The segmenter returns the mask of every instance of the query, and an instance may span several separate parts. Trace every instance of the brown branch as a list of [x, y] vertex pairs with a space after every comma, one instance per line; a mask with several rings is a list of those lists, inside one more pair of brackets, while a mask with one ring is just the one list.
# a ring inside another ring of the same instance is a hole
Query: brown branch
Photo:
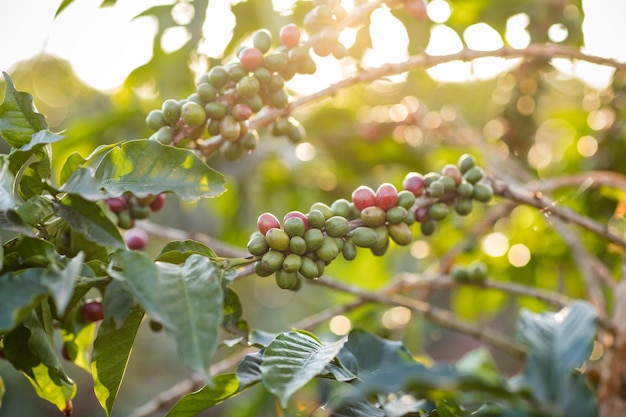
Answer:
[[589, 187], [606, 186], [620, 189], [626, 191], [626, 176], [620, 173], [608, 171], [586, 171], [559, 177], [543, 179], [540, 181], [535, 181], [528, 183], [527, 187], [531, 189], [536, 189], [540, 191], [550, 191], [558, 188], [575, 186], [582, 187], [581, 191]]

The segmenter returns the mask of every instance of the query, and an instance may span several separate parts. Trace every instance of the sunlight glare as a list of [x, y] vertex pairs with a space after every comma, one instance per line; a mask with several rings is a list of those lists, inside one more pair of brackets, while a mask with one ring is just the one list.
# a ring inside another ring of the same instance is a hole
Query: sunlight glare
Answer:
[[[432, 27], [429, 42], [425, 52], [430, 55], [437, 56], [457, 53], [463, 50], [463, 42], [457, 33], [451, 27], [441, 24], [437, 24]], [[472, 65], [468, 62], [458, 61], [453, 61], [448, 63], [436, 65], [426, 70], [430, 77], [437, 81], [450, 82], [460, 82], [468, 80]]]
[[522, 49], [528, 46], [531, 40], [529, 33], [526, 29], [530, 22], [529, 16], [525, 13], [519, 13], [507, 19], [505, 35], [505, 38], [509, 45], [517, 49]]
[[398, 329], [403, 327], [407, 325], [410, 320], [412, 315], [411, 310], [406, 307], [402, 306], [393, 307], [385, 312], [382, 317], [382, 323], [386, 328], [391, 329]]
[[466, 28], [463, 34], [463, 38], [470, 49], [478, 51], [492, 51], [503, 47], [504, 45], [499, 33], [491, 26], [485, 23], [477, 23]]
[[428, 3], [427, 8], [427, 12], [428, 16], [433, 22], [438, 23], [442, 23], [446, 22], [449, 18], [451, 14], [451, 8], [449, 3], [445, 0], [433, 0]]
[[[407, 32], [403, 24], [391, 14], [390, 10], [386, 8], [381, 8], [375, 10], [371, 15], [370, 33], [373, 48], [364, 54], [362, 62], [363, 67], [378, 67], [386, 63], [396, 63], [405, 61], [408, 57], [408, 45], [409, 41]], [[406, 79], [406, 74], [400, 74], [387, 78], [392, 81], [397, 81]]]
[[235, 16], [230, 9], [228, 2], [221, 2], [209, 2], [206, 14], [206, 19], [203, 26], [204, 41], [198, 46], [198, 52], [212, 58], [222, 58], [224, 50], [230, 41], [236, 22]]
[[165, 53], [171, 53], [179, 49], [186, 43], [191, 39], [191, 35], [188, 31], [186, 27], [178, 26], [174, 26], [165, 30], [161, 38], [161, 47]]
[[587, 135], [580, 138], [577, 142], [577, 150], [580, 155], [584, 157], [591, 157], [597, 152], [598, 148], [598, 143], [596, 139], [591, 136]]
[[311, 143], [307, 142], [302, 142], [296, 146], [295, 150], [295, 154], [298, 159], [302, 161], [310, 161], [314, 159], [316, 154], [315, 147]]
[[522, 267], [528, 264], [531, 258], [531, 253], [527, 246], [523, 244], [516, 244], [512, 246], [508, 252], [508, 259], [510, 264], [515, 267]]
[[502, 256], [508, 252], [509, 246], [509, 242], [507, 236], [499, 232], [495, 232], [488, 235], [482, 240], [482, 248], [485, 253], [489, 256], [494, 257], [498, 257]]

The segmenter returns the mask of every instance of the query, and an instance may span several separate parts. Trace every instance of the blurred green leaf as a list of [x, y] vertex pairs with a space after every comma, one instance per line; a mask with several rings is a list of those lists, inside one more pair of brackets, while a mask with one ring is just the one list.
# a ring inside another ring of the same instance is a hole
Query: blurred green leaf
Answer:
[[84, 255], [81, 251], [78, 255], [70, 260], [64, 269], [59, 268], [55, 263], [50, 263], [49, 268], [45, 269], [41, 276], [41, 283], [49, 289], [52, 298], [55, 302], [56, 310], [59, 315], [64, 315], [68, 304], [72, 296], [77, 279], [81, 271]]
[[0, 171], [0, 211], [5, 211], [15, 206], [15, 200], [13, 194], [13, 190], [14, 176], [10, 169], [10, 163], [8, 155], [0, 155], [0, 162], [1, 166]]
[[[6, 85], [5, 97], [3, 102], [0, 106], [0, 135], [12, 148], [20, 148], [31, 143], [34, 134], [38, 132], [47, 130], [47, 123], [44, 116], [38, 113], [34, 109], [32, 94], [17, 91], [11, 79], [7, 73], [3, 72]], [[50, 140], [44, 132], [38, 140]]]
[[37, 315], [31, 313], [22, 324], [4, 337], [3, 343], [5, 355], [14, 367], [25, 375], [30, 381], [38, 395], [53, 404], [64, 413], [71, 413], [72, 407], [71, 401], [76, 392], [76, 385], [65, 372], [63, 368], [51, 335], [46, 332], [42, 323]]
[[211, 385], [208, 385], [197, 391], [183, 396], [164, 417], [192, 417], [207, 409], [239, 394], [239, 383], [235, 374], [222, 374], [214, 377]]
[[138, 328], [144, 315], [144, 310], [138, 307], [131, 312], [121, 327], [116, 327], [112, 320], [103, 321], [98, 331], [93, 348], [93, 355], [91, 363], [95, 394], [100, 404], [109, 417], [125, 372]]
[[176, 264], [181, 264], [190, 256], [194, 254], [205, 256], [209, 258], [216, 258], [217, 256], [214, 251], [207, 246], [200, 242], [192, 240], [186, 240], [182, 241], [172, 241], [168, 242], [156, 259], [156, 261], [166, 262]]
[[38, 305], [48, 295], [48, 288], [41, 283], [40, 275], [45, 271], [40, 268], [32, 268], [21, 274], [17, 274], [10, 272], [0, 276], [0, 333], [12, 330], [28, 316], [34, 307]]
[[265, 349], [264, 348], [254, 353], [248, 354], [242, 359], [237, 368], [236, 372], [236, 376], [239, 382], [239, 389], [242, 390], [262, 381], [261, 366]]
[[0, 375], [0, 408], [2, 405], [2, 400], [6, 391], [4, 381]]
[[26, 202], [15, 207], [12, 211], [21, 221], [21, 223], [30, 227], [34, 227], [44, 222], [48, 218], [54, 214], [53, 206], [51, 201], [49, 198], [42, 196], [35, 196], [26, 201]]
[[231, 289], [227, 287], [224, 291], [224, 308], [222, 326], [225, 330], [231, 333], [247, 335], [249, 331], [248, 325], [246, 321], [241, 319], [243, 311], [239, 296]]
[[139, 196], [143, 196], [165, 192], [174, 192], [185, 201], [194, 201], [204, 197], [214, 197], [220, 195], [224, 190], [224, 176], [204, 163], [196, 154], [191, 151], [163, 145], [153, 140], [138, 140], [123, 143], [113, 148], [102, 159], [95, 170], [94, 179], [99, 187], [113, 194], [120, 195], [127, 191]]
[[323, 344], [307, 334], [297, 331], [292, 331], [278, 336], [268, 345], [263, 355], [261, 367], [263, 385], [278, 398], [284, 408], [291, 395], [306, 384], [326, 368], [326, 367], [337, 355], [348, 339], [343, 338], [331, 343]]
[[64, 10], [75, 1], [73, 0], [63, 0], [62, 2], [57, 9], [55, 13], [55, 18]]
[[359, 329], [355, 329], [349, 333], [347, 342], [344, 346], [344, 349], [350, 352], [358, 364], [358, 375], [360, 379], [378, 371], [393, 366], [407, 364], [414, 362], [410, 353], [406, 347], [400, 341], [392, 341], [383, 339], [369, 332]]
[[159, 313], [166, 319], [165, 323], [172, 323], [171, 327], [166, 326], [164, 330], [176, 340], [179, 358], [192, 369], [199, 372], [207, 382], [210, 378], [211, 359], [219, 343], [219, 328], [223, 319], [223, 304], [224, 296], [220, 280], [221, 270], [216, 264], [204, 256], [196, 255], [191, 255], [182, 266], [158, 262], [158, 270], [159, 284], [156, 295], [156, 299]]

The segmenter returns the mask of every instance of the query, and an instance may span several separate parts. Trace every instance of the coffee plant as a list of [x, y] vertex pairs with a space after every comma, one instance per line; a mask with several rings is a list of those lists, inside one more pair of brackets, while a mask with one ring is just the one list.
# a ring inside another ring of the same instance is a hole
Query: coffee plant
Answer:
[[[160, 372], [169, 387], [130, 413], [135, 417], [164, 415], [401, 417], [406, 416], [514, 416], [613, 417], [626, 415], [626, 318], [625, 135], [624, 131], [626, 64], [584, 53], [581, 1], [474, 2], [435, 0], [298, 1], [279, 12], [270, 0], [237, 2], [230, 7], [237, 22], [221, 59], [203, 57], [200, 51], [208, 0], [154, 6], [140, 15], [157, 21], [153, 59], [128, 76], [116, 116], [100, 120], [94, 110], [85, 111], [83, 124], [70, 124], [61, 134], [34, 105], [38, 99], [15, 85], [41, 85], [34, 71], [3, 72], [5, 95], [0, 108], [0, 135], [6, 144], [0, 158], [0, 226], [2, 231], [0, 297], [0, 374], [12, 367], [30, 383], [29, 397], [39, 396], [69, 416], [85, 392], [93, 391], [104, 415], [117, 415], [116, 399], [134, 387], [121, 385], [132, 357], [151, 354], [142, 338], [166, 338], [176, 345], [177, 356], [150, 362], [151, 371], [176, 361], [190, 371], [182, 382]], [[511, 18], [526, 16], [528, 45], [483, 51], [469, 48], [444, 56], [425, 53], [432, 33], [443, 24], [432, 22], [429, 9], [449, 5], [448, 29], [461, 33], [477, 23], [489, 25], [503, 38]], [[384, 13], [408, 36], [407, 59], [371, 67], [364, 65], [374, 43], [374, 22]], [[461, 63], [477, 66], [490, 57], [512, 64], [489, 79], [452, 83], [434, 81], [439, 65]], [[612, 70], [610, 85], [597, 90], [555, 68], [559, 62], [588, 62]], [[327, 63], [343, 67], [343, 76], [312, 94], [299, 94], [295, 81], [310, 83]], [[191, 38], [176, 51], [165, 53], [158, 42], [168, 28], [183, 26]], [[25, 406], [12, 399], [18, 382], [0, 375], [0, 405], [14, 415]], [[171, 16], [181, 4], [193, 13], [184, 25]], [[157, 90], [158, 102], [136, 93], [148, 84]], [[154, 377], [146, 371], [133, 379], [147, 383]], [[551, 33], [555, 27], [567, 35], [556, 41]], [[73, 6], [65, 0], [57, 13]]]

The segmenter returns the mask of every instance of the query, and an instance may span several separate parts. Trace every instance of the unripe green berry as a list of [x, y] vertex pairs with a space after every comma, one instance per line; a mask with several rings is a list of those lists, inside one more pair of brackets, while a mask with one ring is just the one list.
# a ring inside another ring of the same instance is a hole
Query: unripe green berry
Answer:
[[228, 75], [229, 80], [236, 82], [240, 81], [244, 77], [248, 75], [248, 70], [245, 69], [240, 63], [236, 62], [232, 62], [226, 66], [226, 71]]
[[342, 254], [345, 260], [351, 261], [351, 260], [355, 259], [357, 254], [357, 250], [355, 244], [351, 241], [345, 241], [342, 250]]
[[388, 239], [386, 240], [385, 240], [383, 245], [370, 248], [370, 250], [374, 256], [382, 256], [387, 252], [389, 247], [389, 243]]
[[306, 230], [306, 226], [304, 222], [301, 218], [297, 217], [290, 217], [284, 220], [284, 229], [287, 234], [291, 237], [298, 236], [304, 236]]
[[410, 191], [406, 190], [402, 190], [398, 192], [398, 197], [397, 206], [403, 207], [407, 210], [408, 210], [412, 207], [415, 202], [415, 195]]
[[386, 213], [386, 219], [389, 224], [397, 224], [403, 222], [408, 212], [407, 209], [401, 206], [396, 206], [389, 209]]
[[487, 184], [479, 183], [474, 185], [473, 194], [473, 198], [481, 202], [489, 202], [493, 196], [493, 190], [491, 186]]
[[242, 137], [240, 141], [241, 145], [244, 150], [244, 151], [251, 152], [255, 150], [258, 144], [258, 133], [254, 130], [250, 130], [249, 132]]
[[462, 173], [465, 174], [465, 173], [476, 165], [475, 160], [472, 155], [466, 154], [462, 154], [464, 155], [461, 155], [457, 163], [457, 165]]
[[456, 183], [454, 179], [452, 177], [446, 176], [442, 176], [439, 181], [444, 185], [444, 193], [450, 192], [451, 191], [456, 187]]
[[151, 129], [156, 131], [167, 124], [164, 118], [163, 114], [161, 110], [151, 110], [146, 118], [146, 125]]
[[217, 66], [210, 69], [208, 73], [208, 80], [210, 84], [219, 89], [225, 85], [228, 81], [228, 74], [225, 68], [221, 66]]
[[137, 204], [132, 204], [129, 209], [130, 210], [130, 214], [133, 219], [144, 219], [148, 218], [151, 213], [150, 207], [148, 206], [144, 206]]
[[241, 103], [245, 104], [249, 106], [253, 113], [257, 113], [258, 112], [262, 109], [264, 104], [262, 98], [257, 94], [250, 98], [244, 97], [241, 98]]
[[289, 272], [297, 272], [300, 268], [302, 264], [302, 257], [299, 255], [295, 254], [291, 254], [287, 255], [284, 260], [282, 266], [283, 269]]
[[117, 223], [120, 228], [124, 229], [128, 229], [132, 227], [134, 223], [134, 222], [133, 218], [132, 218], [129, 210], [123, 210], [118, 213], [117, 214], [117, 219], [118, 219]]
[[404, 220], [404, 224], [405, 223], [410, 226], [410, 225], [414, 224], [416, 220], [415, 217], [415, 212], [412, 210], [408, 210]]
[[239, 122], [231, 115], [227, 115], [220, 121], [220, 133], [224, 139], [232, 142], [237, 140], [241, 133], [241, 127]]
[[263, 67], [259, 67], [253, 71], [253, 75], [259, 82], [262, 86], [267, 85], [270, 81], [273, 75], [267, 68]]
[[473, 185], [468, 182], [463, 182], [458, 185], [456, 192], [458, 197], [465, 198], [472, 197], [473, 193]]
[[222, 119], [224, 117], [228, 114], [228, 108], [223, 104], [219, 102], [210, 102], [205, 105], [205, 111], [210, 118], [216, 120]]
[[[313, 214], [312, 212], [315, 210], [319, 211], [323, 214], [324, 218], [324, 222], [326, 221], [325, 220], [333, 216], [334, 214], [332, 210], [329, 206], [325, 204], [320, 202], [315, 202], [311, 207], [311, 213], [310, 211], [309, 215]], [[311, 224], [311, 219], [309, 219], [311, 226], [312, 227], [316, 227], [320, 228], [324, 226], [324, 224], [320, 225], [321, 226], [316, 225], [314, 226], [312, 222]]]
[[435, 230], [436, 226], [436, 222], [433, 220], [428, 219], [420, 223], [420, 227], [421, 233], [425, 236], [429, 236], [433, 234]]
[[380, 226], [384, 224], [386, 220], [386, 212], [381, 208], [377, 206], [371, 206], [363, 209], [360, 217], [364, 225], [370, 227], [376, 227]]
[[439, 173], [433, 172], [429, 172], [423, 176], [423, 179], [425, 187], [429, 187], [431, 183], [438, 180], [441, 176]]
[[167, 124], [173, 125], [179, 120], [181, 112], [181, 105], [177, 101], [172, 99], [167, 99], [169, 100], [164, 101], [162, 105], [162, 110], [161, 108], [163, 118]]
[[207, 133], [211, 136], [215, 136], [219, 134], [220, 132], [220, 119], [209, 119], [207, 125]]
[[303, 255], [307, 252], [308, 248], [307, 244], [304, 238], [300, 236], [294, 236], [290, 239], [289, 246], [289, 250], [293, 253], [299, 255]]
[[183, 121], [186, 125], [194, 127], [199, 126], [205, 123], [206, 119], [206, 112], [204, 108], [199, 104], [195, 102], [187, 102], [181, 106], [181, 116]]
[[254, 47], [258, 49], [263, 53], [266, 53], [270, 49], [272, 42], [272, 37], [270, 32], [266, 29], [260, 29], [255, 31], [252, 37], [252, 42]]
[[264, 236], [258, 235], [249, 240], [247, 245], [247, 249], [251, 254], [256, 256], [260, 256], [264, 254], [269, 250], [269, 246], [266, 241]]
[[299, 281], [298, 277], [297, 272], [290, 272], [283, 269], [276, 271], [275, 277], [275, 281], [278, 286], [282, 289], [292, 290], [298, 287]]
[[283, 252], [288, 250], [290, 238], [288, 234], [282, 229], [273, 228], [268, 230], [265, 236], [267, 242], [270, 248], [279, 251]]
[[339, 251], [340, 252], [342, 251], [344, 246], [345, 246], [345, 241], [343, 237], [335, 237], [333, 238], [336, 244]]
[[256, 261], [254, 265], [254, 272], [260, 277], [267, 277], [273, 274], [274, 272], [275, 271], [271, 271], [264, 268], [262, 261]]
[[271, 71], [275, 72], [279, 72], [283, 70], [287, 66], [289, 59], [286, 53], [282, 52], [274, 51], [266, 56], [264, 62], [266, 68]]
[[187, 102], [193, 102], [203, 105], [205, 104], [197, 93], [191, 93], [186, 99]]
[[478, 281], [483, 281], [487, 278], [488, 274], [488, 269], [486, 265], [482, 262], [476, 261], [471, 264], [468, 268], [469, 275], [471, 280]]
[[454, 202], [454, 209], [456, 213], [462, 216], [464, 216], [470, 214], [473, 208], [473, 203], [471, 199], [472, 198], [467, 198], [457, 197]]
[[383, 248], [389, 244], [389, 229], [385, 226], [379, 226], [374, 229], [377, 235], [376, 242], [372, 245], [371, 249], [375, 250], [379, 250]]
[[462, 174], [460, 170], [457, 165], [449, 164], [447, 164], [442, 168], [441, 173], [442, 175], [448, 177], [452, 178], [455, 183], [455, 184], [459, 184], [461, 182], [462, 178]]
[[444, 183], [438, 180], [434, 180], [436, 181], [431, 182], [428, 187], [427, 190], [430, 197], [437, 198], [442, 197], [445, 193], [445, 187]]
[[321, 247], [324, 240], [324, 235], [320, 229], [311, 227], [310, 229], [306, 231], [303, 237], [306, 243], [308, 251], [315, 251]]
[[447, 204], [443, 203], [436, 203], [429, 207], [428, 214], [431, 220], [439, 221], [446, 218], [449, 212], [449, 208]]
[[203, 83], [198, 85], [196, 90], [199, 97], [203, 103], [214, 102], [217, 97], [217, 90], [214, 86], [207, 82], [208, 83]]
[[263, 255], [261, 259], [262, 268], [268, 271], [275, 272], [281, 268], [285, 257], [284, 252], [275, 250], [270, 250]]
[[174, 129], [170, 126], [163, 126], [153, 135], [154, 139], [164, 144], [169, 144], [173, 138], [174, 134]]
[[333, 202], [330, 207], [333, 212], [335, 216], [342, 216], [340, 217], [348, 218], [350, 214], [350, 203], [348, 200], [344, 199], [338, 199]]
[[346, 235], [349, 230], [349, 226], [348, 221], [345, 217], [339, 216], [333, 216], [327, 220], [326, 219], [325, 226], [328, 236], [335, 237], [342, 237]]
[[371, 228], [362, 226], [354, 229], [351, 233], [351, 238], [355, 245], [360, 247], [369, 248], [375, 245], [377, 238], [377, 234], [375, 230]]
[[270, 78], [267, 84], [267, 91], [271, 93], [276, 92], [282, 90], [285, 84], [285, 81], [283, 77], [279, 74], [273, 74]]
[[451, 274], [453, 278], [457, 281], [464, 282], [468, 282], [470, 279], [470, 274], [467, 268], [462, 266], [456, 265], [451, 268]]
[[297, 72], [301, 74], [306, 74], [310, 75], [315, 73], [317, 70], [317, 65], [313, 59], [312, 60], [311, 56], [308, 56], [303, 59], [297, 62]]
[[483, 178], [484, 174], [482, 168], [478, 167], [473, 167], [464, 173], [464, 179], [468, 182], [472, 184], [475, 184]]
[[288, 55], [290, 61], [296, 62], [301, 61], [305, 59], [310, 56], [309, 53], [309, 47], [305, 45], [299, 45], [289, 50]]
[[315, 252], [319, 258], [325, 262], [330, 262], [336, 258], [339, 253], [339, 249], [336, 243], [332, 237], [325, 236], [323, 240], [322, 244]]
[[408, 245], [412, 242], [413, 238], [411, 228], [407, 224], [403, 223], [399, 223], [397, 224], [390, 224], [388, 227], [389, 235], [394, 242], [399, 245], [404, 246]]
[[305, 256], [301, 258], [302, 263], [299, 272], [302, 276], [308, 279], [312, 279], [316, 278], [320, 276], [319, 270], [316, 261], [308, 257]]
[[275, 92], [270, 93], [269, 97], [269, 101], [272, 106], [276, 108], [283, 108], [287, 107], [289, 103], [289, 99], [287, 93], [283, 90], [282, 89]]
[[254, 77], [249, 76], [245, 75], [238, 81], [236, 86], [237, 92], [240, 96], [248, 98], [254, 97], [258, 93], [260, 88], [260, 84], [258, 80]]

